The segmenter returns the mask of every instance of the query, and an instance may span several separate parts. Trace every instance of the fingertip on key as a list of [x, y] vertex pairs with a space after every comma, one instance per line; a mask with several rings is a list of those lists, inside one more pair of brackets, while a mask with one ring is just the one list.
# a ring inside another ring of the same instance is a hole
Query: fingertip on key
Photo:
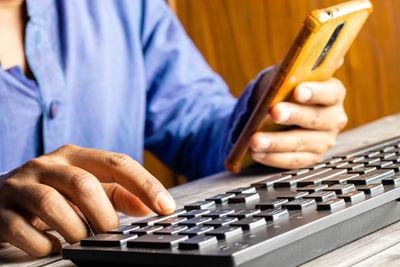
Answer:
[[156, 199], [156, 203], [158, 207], [158, 213], [163, 214], [169, 214], [173, 212], [176, 208], [176, 204], [174, 200], [164, 192], [160, 192], [157, 196]]

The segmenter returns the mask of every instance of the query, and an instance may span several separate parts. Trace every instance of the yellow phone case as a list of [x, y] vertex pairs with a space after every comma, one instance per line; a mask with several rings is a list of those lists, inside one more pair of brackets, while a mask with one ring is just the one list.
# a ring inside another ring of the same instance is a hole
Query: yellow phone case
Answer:
[[342, 59], [348, 50], [364, 24], [372, 10], [372, 5], [369, 0], [354, 0], [327, 8], [312, 11], [307, 17], [303, 23], [303, 27], [280, 65], [272, 80], [271, 84], [257, 104], [244, 128], [225, 162], [226, 168], [233, 173], [238, 173], [244, 168], [254, 163], [249, 153], [249, 142], [252, 135], [258, 131], [276, 131], [283, 127], [275, 124], [268, 118], [270, 109], [276, 104], [287, 99], [294, 88], [300, 83], [306, 81], [323, 81], [332, 77]]

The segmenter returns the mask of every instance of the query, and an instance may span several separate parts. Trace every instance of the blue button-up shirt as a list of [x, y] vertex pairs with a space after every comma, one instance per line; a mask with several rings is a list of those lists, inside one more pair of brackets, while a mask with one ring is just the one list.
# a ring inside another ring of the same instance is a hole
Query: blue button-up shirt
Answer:
[[27, 61], [35, 78], [35, 82], [26, 78], [18, 67], [7, 70], [0, 69], [0, 172], [7, 172], [28, 160], [67, 144], [125, 153], [141, 162], [143, 148], [147, 148], [171, 168], [191, 179], [210, 174], [224, 169], [223, 162], [231, 147], [232, 132], [243, 125], [241, 118], [245, 117], [247, 102], [255, 80], [248, 88], [238, 101], [230, 95], [226, 85], [220, 77], [212, 71], [185, 33], [181, 25], [162, 0], [27, 0], [28, 20], [25, 39]]

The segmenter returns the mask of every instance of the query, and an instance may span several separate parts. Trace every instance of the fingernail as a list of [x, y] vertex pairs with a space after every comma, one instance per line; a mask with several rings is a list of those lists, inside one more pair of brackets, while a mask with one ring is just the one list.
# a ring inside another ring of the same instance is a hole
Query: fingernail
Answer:
[[156, 202], [158, 206], [159, 212], [164, 213], [169, 213], [174, 211], [176, 207], [175, 202], [174, 200], [165, 193], [163, 192], [161, 192], [157, 195]]
[[285, 122], [289, 119], [291, 114], [289, 109], [286, 107], [282, 106], [279, 111], [279, 115], [278, 122]]
[[309, 88], [305, 87], [299, 87], [298, 90], [298, 101], [302, 102], [306, 102], [310, 100], [312, 96], [312, 92]]
[[269, 138], [265, 137], [259, 137], [258, 140], [257, 145], [257, 149], [265, 150], [266, 149], [270, 146], [271, 142], [270, 142]]
[[252, 156], [254, 160], [262, 160], [264, 158], [265, 154], [266, 153], [260, 153], [254, 152], [256, 153], [252, 153]]

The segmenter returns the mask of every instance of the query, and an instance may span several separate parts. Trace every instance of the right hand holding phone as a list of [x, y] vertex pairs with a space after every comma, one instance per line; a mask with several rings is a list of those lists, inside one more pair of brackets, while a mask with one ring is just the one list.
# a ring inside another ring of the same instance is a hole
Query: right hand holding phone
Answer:
[[343, 106], [346, 90], [342, 83], [335, 77], [323, 82], [305, 82], [298, 85], [293, 92], [293, 96], [296, 102], [282, 102], [275, 105], [272, 109], [270, 113], [272, 119], [275, 123], [283, 125], [294, 125], [300, 127], [288, 131], [272, 132], [258, 132], [253, 135], [250, 142], [251, 151], [251, 155], [254, 160], [262, 164], [275, 167], [290, 169], [301, 168], [318, 162], [327, 150], [334, 145], [338, 132], [344, 128], [347, 123], [347, 117]]

